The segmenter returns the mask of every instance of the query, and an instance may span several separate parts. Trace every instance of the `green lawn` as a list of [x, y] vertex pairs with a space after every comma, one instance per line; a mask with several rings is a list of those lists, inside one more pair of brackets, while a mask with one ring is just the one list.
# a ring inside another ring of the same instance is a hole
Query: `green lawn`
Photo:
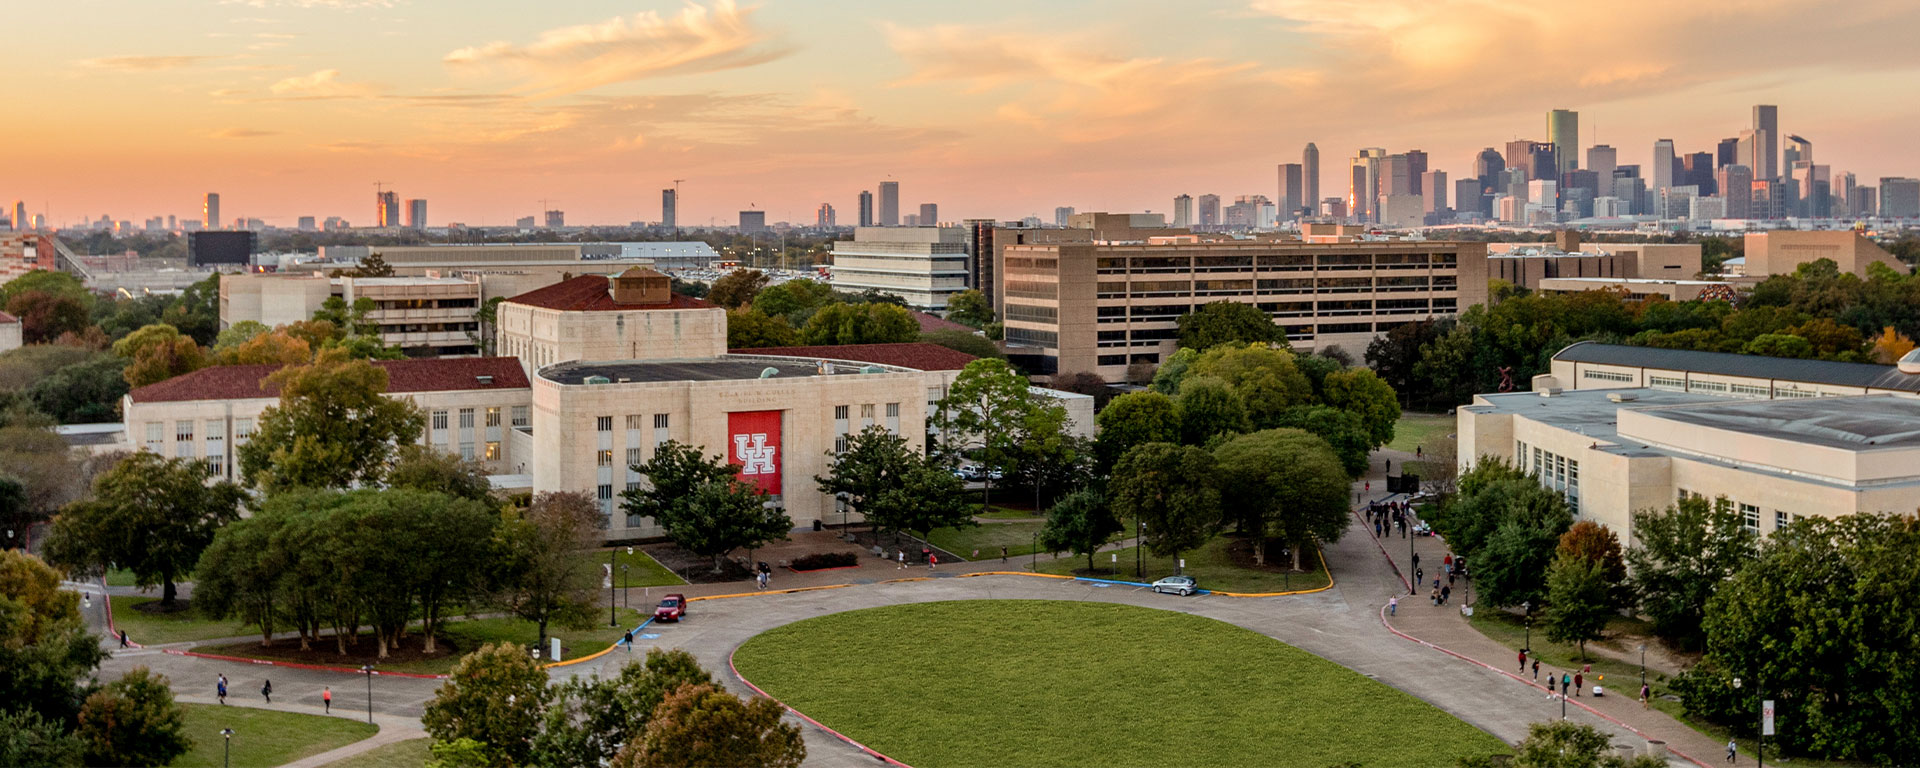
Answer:
[[122, 569], [111, 569], [106, 572], [105, 579], [106, 583], [110, 586], [119, 587], [130, 587], [135, 586], [136, 580], [134, 575], [131, 571]]
[[417, 738], [383, 745], [356, 756], [328, 764], [327, 768], [418, 768], [431, 758], [430, 745], [432, 740], [428, 738]]
[[316, 716], [234, 706], [184, 704], [186, 731], [195, 743], [193, 749], [170, 764], [178, 768], [212, 768], [223, 764], [224, 739], [219, 731], [229, 728], [235, 731], [231, 744], [231, 765], [240, 768], [268, 768], [331, 750], [372, 736], [379, 730], [374, 725], [349, 718]]
[[1039, 517], [1004, 523], [983, 523], [973, 527], [936, 529], [930, 533], [928, 539], [932, 544], [963, 558], [970, 558], [973, 550], [979, 548], [981, 560], [998, 559], [1000, 546], [1007, 546], [1009, 555], [1026, 555], [1034, 550], [1034, 536], [1045, 523]]
[[1034, 600], [999, 600], [913, 604], [844, 612], [798, 622], [756, 636], [740, 646], [733, 660], [741, 675], [798, 710], [884, 754], [911, 765], [1002, 766], [1204, 765], [1321, 768], [1332, 765], [1451, 766], [1460, 758], [1507, 752], [1501, 741], [1405, 693], [1257, 633], [1211, 619], [1126, 605]]
[[1456, 430], [1457, 424], [1455, 416], [1405, 411], [1395, 425], [1395, 437], [1385, 446], [1390, 449], [1413, 453], [1416, 447], [1446, 436]]
[[[1270, 593], [1321, 588], [1328, 584], [1328, 577], [1315, 552], [1303, 552], [1303, 565], [1309, 571], [1290, 574], [1283, 571], [1275, 560], [1269, 559], [1267, 569], [1259, 570], [1237, 566], [1230, 557], [1227, 549], [1237, 540], [1220, 535], [1198, 550], [1180, 555], [1186, 560], [1186, 575], [1193, 576], [1202, 589], [1244, 593]], [[1178, 565], [1176, 558], [1156, 558], [1148, 554], [1144, 559], [1144, 575], [1135, 576], [1136, 547], [1129, 547], [1109, 553], [1104, 552], [1094, 555], [1097, 568], [1112, 569], [1117, 555], [1119, 574], [1095, 574], [1103, 578], [1150, 582], [1175, 573]], [[1040, 572], [1067, 575], [1083, 575], [1075, 572], [1086, 567], [1085, 557], [1064, 557], [1053, 561], [1042, 561], [1039, 565]]]
[[[627, 552], [626, 546], [580, 553], [576, 556], [580, 570], [591, 572], [597, 584], [604, 576], [610, 550], [615, 553], [615, 584], [633, 587], [672, 586], [683, 585], [687, 582], [638, 547], [633, 547], [631, 556]], [[623, 575], [621, 565], [627, 568]]]
[[196, 611], [192, 610], [169, 614], [152, 614], [137, 610], [135, 606], [159, 601], [159, 597], [137, 597], [113, 596], [111, 599], [116, 626], [127, 633], [131, 641], [145, 645], [164, 644], [192, 640], [202, 640], [258, 634], [258, 629], [236, 620], [216, 621], [205, 619]]
[[[524, 647], [530, 646], [538, 640], [537, 624], [516, 618], [481, 618], [447, 622], [440, 633], [443, 641], [436, 656], [422, 658], [414, 645], [417, 635], [407, 638], [409, 653], [380, 661], [372, 657], [376, 648], [371, 635], [363, 632], [359, 646], [344, 657], [336, 654], [330, 637], [314, 644], [313, 651], [301, 653], [295, 640], [283, 640], [266, 649], [252, 641], [220, 646], [196, 647], [196, 651], [214, 654], [351, 667], [371, 663], [383, 670], [420, 674], [444, 674], [450, 671], [462, 655], [490, 643], [508, 642]], [[563, 646], [563, 660], [578, 658], [605, 649], [621, 638], [624, 632], [638, 625], [653, 608], [635, 602], [632, 608], [616, 608], [618, 626], [608, 627], [604, 603], [599, 607], [594, 626], [584, 630], [571, 630], [549, 625], [549, 637], [559, 637]]]
[[988, 508], [984, 511], [976, 513], [975, 517], [990, 519], [1015, 519], [1019, 520], [1044, 519], [1044, 513], [1034, 511], [1030, 509], [1014, 509], [996, 505]]
[[[1607, 679], [1599, 684], [1631, 698], [1637, 698], [1641, 668], [1635, 663], [1623, 662], [1589, 652], [1585, 661], [1581, 660], [1577, 645], [1549, 642], [1542, 627], [1537, 611], [1531, 633], [1532, 657], [1540, 659], [1543, 677], [1550, 668], [1562, 673], [1576, 671], [1586, 664], [1592, 664], [1595, 675], [1605, 675]], [[1481, 606], [1469, 620], [1470, 625], [1487, 637], [1508, 647], [1516, 653], [1529, 641], [1524, 617]], [[1655, 696], [1665, 693], [1666, 675], [1649, 669], [1647, 677]], [[1642, 630], [1645, 624], [1636, 620], [1621, 618], [1609, 625], [1615, 630]], [[1589, 678], [1586, 684], [1589, 688], [1596, 683]]]

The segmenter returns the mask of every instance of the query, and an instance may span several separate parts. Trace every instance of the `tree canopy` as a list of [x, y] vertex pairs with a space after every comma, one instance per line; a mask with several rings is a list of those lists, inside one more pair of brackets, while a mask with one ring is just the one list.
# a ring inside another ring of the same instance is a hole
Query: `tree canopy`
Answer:
[[1699, 648], [1705, 639], [1703, 629], [1709, 598], [1754, 555], [1757, 536], [1745, 528], [1731, 501], [1723, 497], [1711, 501], [1698, 497], [1688, 497], [1662, 511], [1635, 512], [1632, 530], [1637, 545], [1627, 551], [1626, 558], [1631, 568], [1631, 584], [1640, 601], [1638, 608], [1652, 620], [1657, 634], [1686, 648]]
[[1264, 312], [1250, 304], [1228, 300], [1221, 300], [1208, 303], [1178, 318], [1178, 347], [1204, 351], [1225, 343], [1245, 343], [1264, 344], [1284, 340], [1284, 331]]
[[838, 345], [912, 342], [918, 339], [920, 332], [918, 323], [907, 309], [896, 305], [880, 303], [849, 304], [843, 303], [832, 303], [816, 308], [799, 332], [801, 343], [809, 345]]
[[1146, 529], [1144, 545], [1156, 557], [1170, 557], [1200, 547], [1217, 531], [1221, 516], [1220, 492], [1213, 484], [1218, 465], [1212, 455], [1200, 448], [1166, 443], [1148, 443], [1133, 447], [1119, 459], [1109, 484], [1114, 514]]
[[1256, 538], [1256, 562], [1265, 564], [1266, 540], [1275, 538], [1292, 543], [1292, 569], [1301, 570], [1301, 551], [1315, 542], [1336, 542], [1346, 530], [1351, 518], [1347, 507], [1348, 477], [1328, 444], [1319, 437], [1298, 429], [1272, 429], [1231, 438], [1213, 450], [1221, 504], [1229, 521], [1237, 523], [1243, 532]]
[[969, 289], [949, 296], [947, 306], [947, 319], [966, 325], [978, 330], [995, 321], [996, 317], [991, 303], [979, 289]]
[[688, 551], [711, 558], [716, 572], [722, 571], [724, 555], [738, 548], [755, 549], [769, 542], [786, 539], [793, 523], [782, 509], [764, 507], [765, 497], [758, 489], [737, 479], [737, 469], [722, 456], [706, 457], [699, 449], [669, 441], [659, 446], [653, 459], [632, 468], [648, 478], [648, 483], [623, 492], [623, 507], [630, 516], [652, 517], [672, 541]]
[[272, 493], [296, 487], [340, 488], [381, 483], [393, 452], [418, 441], [426, 426], [426, 415], [409, 401], [384, 396], [389, 381], [386, 371], [337, 348], [322, 352], [311, 364], [284, 368], [268, 378], [280, 387], [279, 403], [263, 411], [253, 436], [238, 451], [246, 482]]
[[46, 546], [51, 560], [75, 569], [103, 573], [110, 564], [132, 571], [138, 586], [162, 585], [162, 605], [174, 604], [176, 579], [191, 571], [219, 528], [239, 518], [240, 489], [225, 481], [207, 484], [205, 466], [195, 459], [168, 459], [144, 450], [130, 455], [95, 480], [93, 498], [72, 503], [56, 517]]

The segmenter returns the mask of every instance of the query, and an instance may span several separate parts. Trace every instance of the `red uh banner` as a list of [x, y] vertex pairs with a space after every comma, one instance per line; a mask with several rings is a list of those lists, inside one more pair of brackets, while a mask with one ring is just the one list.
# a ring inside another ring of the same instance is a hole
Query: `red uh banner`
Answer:
[[740, 479], [767, 494], [781, 494], [781, 411], [735, 412], [729, 413], [729, 462], [739, 468]]

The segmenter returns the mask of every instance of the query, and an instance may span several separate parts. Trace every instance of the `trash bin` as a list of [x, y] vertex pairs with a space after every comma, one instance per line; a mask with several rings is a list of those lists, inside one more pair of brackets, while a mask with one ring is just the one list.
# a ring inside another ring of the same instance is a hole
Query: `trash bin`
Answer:
[[815, 519], [812, 524], [813, 530], [817, 532], [825, 530], [823, 521], [819, 519]]

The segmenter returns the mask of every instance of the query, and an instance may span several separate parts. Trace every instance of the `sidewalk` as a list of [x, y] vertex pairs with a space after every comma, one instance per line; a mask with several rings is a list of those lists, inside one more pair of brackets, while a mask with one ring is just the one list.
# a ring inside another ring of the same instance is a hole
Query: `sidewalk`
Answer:
[[[376, 713], [373, 720], [379, 729], [372, 737], [285, 764], [280, 768], [315, 768], [345, 759], [387, 744], [427, 736], [418, 719], [380, 713]], [[341, 715], [329, 715], [320, 707], [295, 704], [268, 705], [247, 700], [230, 698], [226, 705], [235, 707], [354, 719], [361, 719], [358, 711], [345, 706]], [[218, 706], [219, 701], [213, 697], [176, 694], [174, 698], [179, 702]]]
[[[1542, 720], [1559, 719], [1561, 703], [1556, 699], [1549, 699], [1544, 686], [1534, 682], [1530, 671], [1525, 677], [1516, 675], [1518, 651], [1488, 638], [1470, 625], [1460, 610], [1470, 593], [1467, 579], [1456, 579], [1448, 605], [1431, 606], [1429, 596], [1436, 575], [1446, 584], [1442, 562], [1449, 549], [1439, 536], [1401, 536], [1397, 531], [1374, 538], [1386, 559], [1401, 573], [1404, 585], [1413, 571], [1409, 549], [1418, 554], [1427, 584], [1410, 594], [1402, 589], [1397, 614], [1389, 618], [1381, 606], [1381, 623], [1401, 637], [1498, 672], [1515, 683], [1515, 695], [1538, 697], [1542, 706]], [[1583, 694], [1568, 701], [1569, 708], [1579, 708], [1631, 729], [1645, 738], [1664, 741], [1675, 757], [1700, 765], [1721, 755], [1724, 745], [1659, 711], [1641, 708], [1636, 684], [1608, 687], [1610, 695], [1597, 699], [1590, 696], [1593, 680], [1588, 680]], [[1365, 521], [1365, 502], [1355, 511], [1356, 523], [1367, 537], [1373, 538], [1373, 527]], [[1377, 460], [1368, 476], [1376, 489], [1385, 488], [1384, 474]], [[1364, 501], [1404, 500], [1404, 495], [1376, 492]], [[1396, 463], [1410, 457], [1403, 454], [1392, 457]], [[1570, 670], [1554, 669], [1553, 674]], [[1542, 675], [1550, 671], [1543, 665]]]

